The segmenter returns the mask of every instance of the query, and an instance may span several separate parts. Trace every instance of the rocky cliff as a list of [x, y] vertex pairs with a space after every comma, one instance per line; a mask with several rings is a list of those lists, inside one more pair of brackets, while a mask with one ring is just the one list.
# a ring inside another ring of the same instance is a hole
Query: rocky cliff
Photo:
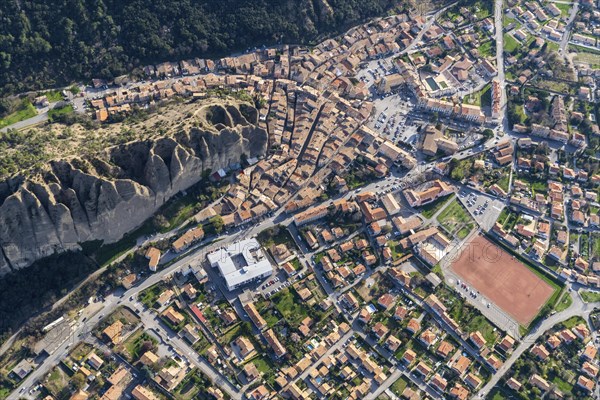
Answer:
[[92, 240], [102, 240], [106, 243], [114, 242], [141, 224], [172, 196], [198, 182], [206, 169], [214, 171], [240, 161], [241, 154], [253, 157], [265, 155], [269, 135], [257, 125], [257, 111], [251, 107], [226, 106], [211, 105], [200, 110], [201, 123], [181, 129], [174, 133], [109, 148], [97, 156], [52, 161], [42, 171], [13, 177], [0, 183], [0, 275], [29, 265], [36, 260], [54, 253], [70, 249], [78, 249], [80, 243]]

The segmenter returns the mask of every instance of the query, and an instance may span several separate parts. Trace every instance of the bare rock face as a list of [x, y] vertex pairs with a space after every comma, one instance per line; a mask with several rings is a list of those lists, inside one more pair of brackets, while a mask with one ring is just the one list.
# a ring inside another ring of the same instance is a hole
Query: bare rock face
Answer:
[[104, 155], [92, 158], [52, 161], [44, 172], [34, 176], [17, 176], [0, 183], [0, 275], [15, 269], [24, 268], [39, 259], [61, 251], [79, 249], [79, 243], [94, 240], [103, 240], [106, 244], [117, 241], [141, 224], [172, 196], [198, 182], [207, 169], [214, 171], [239, 162], [242, 153], [249, 157], [259, 157], [267, 153], [268, 133], [255, 125], [256, 121], [249, 121], [244, 115], [256, 115], [246, 109], [242, 114], [236, 107], [211, 106], [210, 117], [205, 119], [213, 126], [207, 129], [193, 128], [153, 140], [134, 142], [107, 149]]

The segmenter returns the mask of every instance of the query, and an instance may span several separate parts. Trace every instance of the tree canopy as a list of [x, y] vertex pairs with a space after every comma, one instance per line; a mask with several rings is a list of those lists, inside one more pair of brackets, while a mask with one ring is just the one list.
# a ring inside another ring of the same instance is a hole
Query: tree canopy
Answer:
[[173, 61], [190, 57], [214, 57], [264, 44], [308, 42], [323, 34], [339, 31], [354, 23], [382, 13], [395, 3], [390, 0], [225, 0], [221, 1], [195, 0], [3, 0], [0, 4], [0, 85], [4, 94], [65, 84], [77, 79], [110, 78], [132, 71], [135, 67], [169, 60]]

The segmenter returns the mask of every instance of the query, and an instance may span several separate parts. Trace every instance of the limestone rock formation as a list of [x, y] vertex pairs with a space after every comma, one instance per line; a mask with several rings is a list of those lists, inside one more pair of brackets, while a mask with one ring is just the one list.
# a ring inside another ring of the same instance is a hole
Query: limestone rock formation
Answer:
[[79, 243], [94, 240], [102, 240], [106, 243], [115, 242], [141, 224], [172, 196], [198, 182], [207, 169], [214, 171], [239, 162], [242, 154], [251, 157], [263, 156], [267, 151], [268, 136], [265, 130], [256, 126], [255, 113], [246, 107], [241, 111], [233, 106], [211, 106], [205, 110], [208, 127], [183, 129], [174, 134], [154, 139], [129, 143], [107, 149], [104, 154], [94, 157], [52, 161], [41, 174], [16, 176], [0, 183], [0, 275], [29, 265], [39, 259], [57, 252], [79, 248]]

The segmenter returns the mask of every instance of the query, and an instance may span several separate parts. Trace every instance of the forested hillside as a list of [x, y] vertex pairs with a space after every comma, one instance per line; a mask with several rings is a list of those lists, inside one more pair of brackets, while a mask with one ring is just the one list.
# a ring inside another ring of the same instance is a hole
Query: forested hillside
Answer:
[[308, 42], [321, 34], [334, 32], [366, 18], [382, 14], [399, 0], [108, 0], [1, 0], [0, 8], [0, 95], [63, 84], [75, 79], [98, 77], [110, 78], [130, 71], [137, 66], [167, 60], [175, 60], [193, 56], [206, 57], [215, 56], [261, 44]]

